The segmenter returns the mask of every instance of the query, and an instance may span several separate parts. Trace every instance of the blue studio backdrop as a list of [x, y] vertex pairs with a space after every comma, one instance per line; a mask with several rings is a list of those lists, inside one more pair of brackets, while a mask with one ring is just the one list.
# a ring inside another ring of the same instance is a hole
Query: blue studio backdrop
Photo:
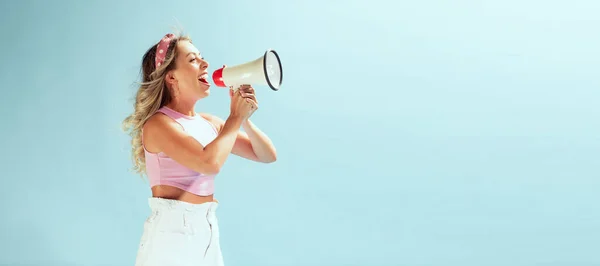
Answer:
[[[132, 266], [145, 219], [149, 213], [147, 199], [150, 195], [147, 181], [131, 171], [129, 138], [121, 129], [121, 122], [131, 111], [143, 53], [174, 27], [187, 32], [211, 65], [210, 73], [224, 64], [235, 65], [256, 59], [271, 47], [280, 53], [284, 68], [283, 85], [278, 92], [256, 85], [260, 108], [251, 119], [270, 136], [278, 149], [278, 162], [263, 165], [231, 157], [216, 181], [223, 252], [227, 266], [392, 266], [583, 266], [600, 265], [600, 156], [600, 67], [599, 2], [590, 0], [558, 1], [517, 0], [449, 1], [444, 0], [252, 1], [146, 1], [4, 0], [0, 9], [2, 93], [0, 97], [1, 124], [0, 265], [57, 266]], [[210, 97], [198, 103], [197, 110], [227, 118], [229, 107], [228, 91], [213, 86]]]

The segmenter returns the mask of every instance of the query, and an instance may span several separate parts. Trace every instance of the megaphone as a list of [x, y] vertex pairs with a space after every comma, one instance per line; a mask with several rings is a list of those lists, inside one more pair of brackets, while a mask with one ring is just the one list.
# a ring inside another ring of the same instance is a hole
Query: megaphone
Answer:
[[234, 66], [223, 67], [214, 71], [212, 77], [216, 86], [221, 87], [232, 87], [236, 91], [241, 84], [259, 85], [268, 85], [273, 91], [278, 91], [282, 83], [283, 72], [279, 56], [276, 51], [269, 49], [264, 53], [264, 55], [252, 61]]

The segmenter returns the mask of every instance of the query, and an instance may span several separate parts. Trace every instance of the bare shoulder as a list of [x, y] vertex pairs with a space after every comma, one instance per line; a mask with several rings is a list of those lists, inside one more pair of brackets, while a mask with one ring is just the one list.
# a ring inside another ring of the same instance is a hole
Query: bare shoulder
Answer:
[[167, 139], [168, 136], [173, 136], [174, 134], [178, 134], [183, 133], [183, 129], [179, 123], [174, 120], [163, 113], [157, 112], [150, 117], [146, 122], [143, 127], [142, 134], [143, 134], [144, 144], [147, 150], [151, 152], [159, 152], [163, 151], [159, 148], [161, 145], [160, 141]]
[[215, 115], [208, 113], [196, 113], [201, 116], [205, 119], [212, 123], [217, 129], [220, 132], [223, 125], [224, 125], [225, 121], [221, 118]]
[[148, 119], [144, 125], [144, 131], [150, 131], [150, 133], [157, 133], [157, 131], [171, 130], [176, 129], [182, 129], [181, 125], [174, 120], [170, 117], [162, 113], [157, 112]]

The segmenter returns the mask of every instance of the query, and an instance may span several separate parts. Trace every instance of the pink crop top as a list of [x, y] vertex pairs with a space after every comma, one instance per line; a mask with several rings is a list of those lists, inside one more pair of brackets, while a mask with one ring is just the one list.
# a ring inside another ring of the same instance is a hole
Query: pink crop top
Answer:
[[[146, 171], [151, 187], [157, 185], [166, 185], [173, 186], [197, 195], [206, 196], [214, 193], [214, 181], [215, 175], [206, 175], [192, 170], [180, 164], [163, 153], [152, 153], [147, 151], [144, 146], [146, 165]], [[217, 132], [214, 126], [200, 115], [193, 116], [188, 116], [164, 106], [157, 111], [172, 118], [182, 126], [186, 132], [192, 136], [205, 147], [207, 145], [217, 137]]]

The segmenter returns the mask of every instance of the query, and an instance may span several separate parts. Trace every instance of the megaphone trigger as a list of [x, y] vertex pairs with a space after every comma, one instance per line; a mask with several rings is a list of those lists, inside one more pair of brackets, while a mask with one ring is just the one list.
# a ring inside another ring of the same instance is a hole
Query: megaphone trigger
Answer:
[[212, 77], [216, 86], [221, 87], [233, 87], [233, 91], [237, 91], [242, 84], [259, 85], [268, 85], [272, 90], [277, 91], [281, 87], [283, 74], [282, 67], [279, 56], [274, 50], [269, 49], [259, 58], [249, 62], [234, 66], [228, 67], [226, 65], [214, 71]]

